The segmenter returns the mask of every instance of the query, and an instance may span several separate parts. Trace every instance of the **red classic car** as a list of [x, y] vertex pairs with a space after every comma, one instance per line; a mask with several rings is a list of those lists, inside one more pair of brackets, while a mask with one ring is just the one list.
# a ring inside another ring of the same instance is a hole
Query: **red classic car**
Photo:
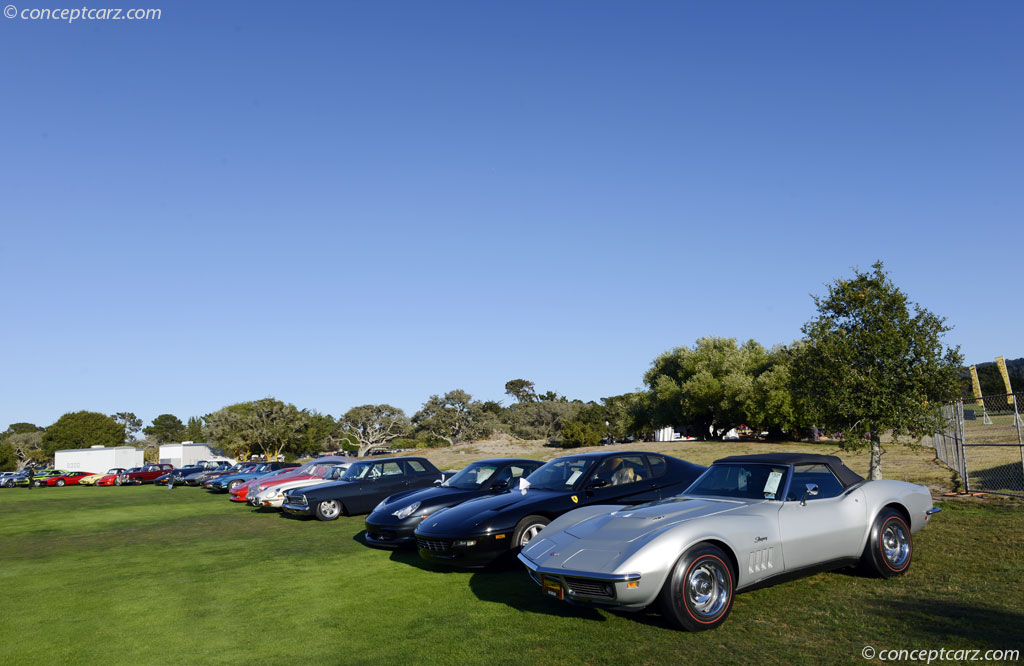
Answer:
[[142, 468], [132, 468], [128, 470], [124, 468], [112, 468], [107, 471], [107, 473], [95, 482], [95, 485], [100, 486], [112, 486], [117, 484], [117, 480], [119, 475], [127, 471], [135, 471]]
[[92, 475], [91, 472], [74, 471], [76, 472], [68, 472], [62, 475], [50, 477], [45, 480], [45, 485], [50, 486], [56, 486], [61, 487], [67, 485], [78, 485], [81, 478]]
[[120, 485], [138, 485], [146, 483], [151, 483], [157, 478], [165, 474], [174, 469], [174, 466], [170, 464], [146, 464], [142, 468], [132, 469], [118, 475], [117, 482]]

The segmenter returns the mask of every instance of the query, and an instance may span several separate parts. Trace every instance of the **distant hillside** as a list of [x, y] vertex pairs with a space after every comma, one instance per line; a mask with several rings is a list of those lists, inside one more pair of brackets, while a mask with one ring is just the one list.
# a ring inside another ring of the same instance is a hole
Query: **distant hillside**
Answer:
[[[983, 395], [1001, 395], [1006, 393], [1004, 384], [995, 362], [976, 364], [979, 381]], [[1012, 388], [1015, 392], [1024, 392], [1024, 357], [1013, 360], [1007, 360], [1006, 365]], [[972, 390], [969, 369], [965, 367], [961, 370], [962, 384], [962, 395], [966, 398], [972, 397]]]

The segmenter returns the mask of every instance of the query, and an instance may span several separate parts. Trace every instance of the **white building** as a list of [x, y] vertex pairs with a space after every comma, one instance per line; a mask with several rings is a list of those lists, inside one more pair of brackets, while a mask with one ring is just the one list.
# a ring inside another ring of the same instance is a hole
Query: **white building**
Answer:
[[159, 462], [172, 464], [176, 468], [192, 465], [202, 460], [216, 460], [225, 458], [215, 451], [207, 443], [196, 443], [187, 441], [182, 443], [160, 445], [158, 454]]
[[108, 447], [99, 446], [84, 449], [56, 450], [54, 468], [72, 471], [84, 471], [96, 473], [103, 473], [112, 468], [129, 468], [142, 466], [144, 462], [144, 450], [129, 446]]

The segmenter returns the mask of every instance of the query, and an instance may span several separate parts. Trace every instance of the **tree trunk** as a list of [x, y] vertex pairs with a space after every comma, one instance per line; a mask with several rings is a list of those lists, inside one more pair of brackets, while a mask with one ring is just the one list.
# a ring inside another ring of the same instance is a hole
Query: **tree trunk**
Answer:
[[882, 479], [881, 462], [882, 451], [879, 437], [877, 433], [873, 432], [871, 434], [869, 479], [873, 481]]

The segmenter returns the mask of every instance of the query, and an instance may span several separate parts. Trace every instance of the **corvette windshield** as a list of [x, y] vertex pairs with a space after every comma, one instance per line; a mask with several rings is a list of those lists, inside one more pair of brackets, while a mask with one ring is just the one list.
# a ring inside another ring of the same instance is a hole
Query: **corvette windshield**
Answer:
[[480, 488], [490, 479], [497, 469], [497, 465], [481, 463], [474, 463], [461, 470], [442, 484], [444, 486], [459, 489], [471, 490]]
[[774, 500], [779, 499], [784, 489], [788, 466], [754, 463], [719, 463], [713, 465], [686, 490], [684, 495], [700, 495], [747, 499], [763, 499]]
[[539, 468], [527, 477], [529, 488], [547, 490], [571, 490], [585, 478], [593, 464], [593, 458], [574, 458], [568, 457], [554, 460], [547, 463]]

